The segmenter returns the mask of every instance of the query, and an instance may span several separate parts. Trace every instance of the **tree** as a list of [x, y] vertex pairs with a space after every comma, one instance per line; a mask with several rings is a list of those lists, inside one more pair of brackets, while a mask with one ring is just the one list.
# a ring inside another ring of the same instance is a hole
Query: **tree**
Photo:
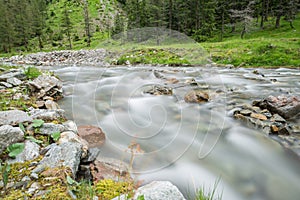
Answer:
[[248, 30], [250, 27], [252, 23], [253, 17], [252, 19], [253, 10], [252, 6], [253, 6], [255, 2], [254, 1], [250, 1], [246, 7], [247, 8], [245, 8], [241, 10], [230, 10], [231, 12], [231, 17], [236, 19], [240, 20], [242, 24], [242, 28], [241, 37], [243, 39], [246, 32], [248, 32]]
[[1, 15], [0, 20], [0, 40], [1, 48], [3, 52], [7, 53], [11, 52], [11, 51], [13, 44], [13, 39], [15, 34], [12, 20], [13, 16], [11, 11], [9, 2], [4, 0], [0, 0], [1, 5], [0, 10]]
[[89, 13], [88, 6], [88, 0], [84, 0], [82, 1], [83, 3], [84, 16], [85, 26], [85, 31], [87, 39], [87, 45], [89, 48], [91, 41], [90, 25]]
[[64, 32], [67, 34], [69, 45], [69, 49], [72, 49], [71, 30], [72, 32], [73, 26], [69, 13], [70, 12], [67, 8], [67, 2], [65, 2], [63, 11], [62, 26], [64, 28]]
[[40, 51], [43, 47], [42, 39], [43, 29], [45, 29], [46, 17], [46, 13], [47, 9], [45, 1], [41, 0], [32, 0], [31, 3], [31, 15], [33, 16], [32, 19], [32, 30], [34, 34], [34, 36], [38, 37]]

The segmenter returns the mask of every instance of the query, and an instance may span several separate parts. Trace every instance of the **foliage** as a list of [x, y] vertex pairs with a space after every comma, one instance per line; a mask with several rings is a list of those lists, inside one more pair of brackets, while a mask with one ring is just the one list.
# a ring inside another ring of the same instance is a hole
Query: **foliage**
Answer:
[[35, 128], [39, 128], [39, 127], [43, 126], [44, 122], [44, 120], [40, 119], [34, 119], [32, 122], [32, 126]]
[[8, 153], [9, 153], [8, 155], [13, 158], [14, 158], [21, 153], [22, 153], [25, 147], [25, 144], [23, 143], [16, 143], [9, 145], [7, 148]]
[[55, 142], [59, 140], [61, 133], [59, 132], [54, 132], [56, 133], [53, 133], [52, 132], [51, 137]]
[[0, 159], [0, 171], [2, 175], [2, 177], [1, 177], [3, 182], [4, 190], [6, 190], [6, 187], [8, 183], [8, 179], [10, 171], [10, 165], [6, 163], [2, 164], [2, 162]]
[[41, 75], [42, 74], [39, 69], [38, 69], [35, 67], [29, 67], [25, 69], [25, 74], [28, 79], [34, 79]]

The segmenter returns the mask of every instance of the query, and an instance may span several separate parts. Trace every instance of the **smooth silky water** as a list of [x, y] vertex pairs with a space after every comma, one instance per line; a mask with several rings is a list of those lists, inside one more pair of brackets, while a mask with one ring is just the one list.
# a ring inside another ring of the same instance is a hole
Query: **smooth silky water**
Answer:
[[[224, 68], [184, 67], [178, 68], [145, 66], [141, 67], [118, 67], [106, 68], [89, 66], [77, 67], [68, 66], [51, 68], [64, 81], [64, 88], [65, 98], [59, 102], [61, 108], [66, 110], [68, 118], [72, 119], [79, 125], [89, 124], [101, 127], [106, 134], [107, 139], [105, 145], [101, 147], [101, 155], [118, 159], [129, 162], [132, 155], [128, 147], [132, 142], [140, 145], [141, 151], [134, 153], [133, 171], [136, 179], [141, 180], [145, 183], [155, 180], [169, 180], [179, 187], [186, 197], [192, 194], [198, 189], [204, 187], [206, 191], [211, 191], [217, 181], [217, 193], [227, 200], [277, 200], [288, 199], [295, 200], [300, 198], [300, 160], [295, 154], [284, 148], [259, 130], [250, 129], [230, 117], [236, 105], [249, 104], [255, 99], [261, 99], [270, 95], [291, 94], [300, 95], [300, 70], [280, 69], [275, 70], [259, 69], [264, 76], [254, 74], [252, 69], [228, 69]], [[209, 92], [212, 101], [201, 105], [185, 103], [183, 99], [185, 93], [194, 87], [184, 84], [193, 78], [198, 82], [200, 88]], [[151, 89], [154, 85], [176, 87], [173, 96], [153, 96], [142, 92]], [[154, 69], [166, 78], [177, 78], [180, 82], [174, 85], [166, 84], [166, 80], [155, 76]], [[274, 78], [278, 81], [269, 81]]]

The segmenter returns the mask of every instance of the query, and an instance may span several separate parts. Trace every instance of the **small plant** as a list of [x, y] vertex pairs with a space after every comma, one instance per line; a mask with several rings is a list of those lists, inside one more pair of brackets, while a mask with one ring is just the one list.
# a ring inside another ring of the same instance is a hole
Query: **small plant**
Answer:
[[218, 184], [220, 180], [219, 178], [215, 183], [213, 188], [210, 192], [206, 192], [203, 186], [202, 188], [197, 190], [196, 192], [196, 196], [195, 200], [220, 200], [222, 199], [222, 195], [220, 196], [215, 197], [216, 193], [216, 191]]
[[100, 181], [95, 185], [95, 186], [97, 194], [100, 198], [101, 199], [112, 199], [115, 197], [117, 197], [123, 194], [127, 194], [130, 198], [133, 194], [134, 185], [132, 181], [124, 182], [117, 182], [113, 180], [109, 179], [105, 179]]
[[42, 74], [39, 69], [38, 69], [35, 67], [29, 67], [25, 69], [25, 75], [26, 75], [28, 79], [34, 79], [41, 75]]
[[32, 126], [35, 128], [39, 128], [43, 126], [44, 122], [44, 121], [40, 119], [36, 119], [34, 120], [33, 121]]
[[59, 140], [61, 133], [59, 132], [54, 132], [56, 133], [53, 133], [52, 132], [51, 137], [55, 142]]
[[129, 151], [130, 149], [131, 156], [129, 166], [130, 170], [134, 169], [133, 168], [133, 164], [135, 155], [139, 153], [144, 153], [144, 152], [141, 148], [139, 144], [133, 141], [128, 147]]
[[23, 143], [16, 143], [9, 145], [7, 148], [7, 152], [9, 153], [8, 156], [12, 158], [14, 158], [21, 153], [22, 153], [25, 147], [25, 144]]
[[2, 162], [0, 159], [0, 171], [2, 175], [2, 179], [3, 183], [4, 191], [6, 191], [6, 187], [8, 183], [8, 179], [10, 171], [10, 165], [6, 163], [2, 164]]

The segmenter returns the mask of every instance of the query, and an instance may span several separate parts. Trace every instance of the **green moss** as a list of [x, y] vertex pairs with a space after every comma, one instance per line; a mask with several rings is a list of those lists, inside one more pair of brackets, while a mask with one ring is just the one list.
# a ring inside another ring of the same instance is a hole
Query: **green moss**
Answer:
[[127, 194], [129, 198], [130, 197], [134, 195], [133, 194], [134, 185], [132, 181], [124, 182], [117, 182], [110, 179], [105, 179], [100, 181], [99, 181], [95, 186], [96, 191], [99, 198], [104, 200], [108, 200], [121, 195], [123, 194]]

